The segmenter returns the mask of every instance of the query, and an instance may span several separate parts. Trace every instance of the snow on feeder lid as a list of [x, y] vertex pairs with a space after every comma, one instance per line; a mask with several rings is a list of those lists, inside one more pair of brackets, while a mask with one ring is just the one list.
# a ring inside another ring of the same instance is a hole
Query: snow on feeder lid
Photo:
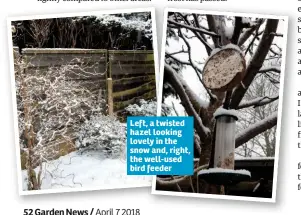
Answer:
[[198, 175], [199, 179], [205, 180], [207, 183], [217, 185], [234, 185], [240, 182], [250, 180], [251, 176], [250, 172], [246, 170], [235, 170], [219, 168], [209, 168], [211, 169], [199, 170]]
[[245, 74], [246, 70], [246, 64], [245, 60], [244, 55], [238, 46], [231, 44], [229, 44], [220, 49], [214, 49], [209, 57], [206, 62], [203, 69], [203, 81], [206, 87], [212, 90], [221, 91], [227, 91], [232, 89], [240, 83]]
[[230, 110], [220, 107], [214, 112], [213, 116], [215, 116], [213, 117], [217, 119], [218, 117], [225, 116], [229, 116], [235, 119], [236, 120], [238, 120], [239, 116], [238, 118], [238, 111], [234, 110], [235, 109], [230, 109]]

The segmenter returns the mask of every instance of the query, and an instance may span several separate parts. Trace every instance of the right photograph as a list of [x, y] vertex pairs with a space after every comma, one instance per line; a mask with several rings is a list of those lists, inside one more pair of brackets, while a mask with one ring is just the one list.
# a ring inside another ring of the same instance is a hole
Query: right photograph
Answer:
[[283, 87], [288, 19], [284, 16], [249, 14], [178, 9], [166, 9], [164, 19], [158, 103], [158, 111], [161, 116], [194, 116], [194, 175], [182, 176], [169, 175], [154, 177], [152, 194], [163, 195], [202, 197], [270, 202], [275, 202], [277, 181], [277, 172], [279, 152]]

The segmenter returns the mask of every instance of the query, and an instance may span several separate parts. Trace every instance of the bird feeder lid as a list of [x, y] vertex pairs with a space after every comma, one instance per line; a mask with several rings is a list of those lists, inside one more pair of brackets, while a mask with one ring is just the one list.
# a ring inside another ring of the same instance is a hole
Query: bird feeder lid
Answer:
[[198, 173], [199, 180], [200, 179], [204, 179], [207, 183], [211, 184], [220, 185], [234, 185], [238, 183], [243, 181], [247, 181], [251, 179], [251, 174], [249, 171], [245, 170], [237, 170], [218, 168], [209, 168], [211, 169], [201, 170]]
[[214, 49], [209, 57], [206, 62], [203, 69], [203, 81], [205, 86], [209, 89], [223, 92], [231, 90], [241, 82], [246, 72], [246, 63], [244, 55], [238, 46], [231, 44], [229, 44], [220, 49]]
[[234, 118], [236, 120], [238, 120], [239, 116], [238, 118], [238, 112], [236, 110], [232, 109], [228, 110], [229, 109], [225, 109], [221, 107], [219, 108], [215, 111], [213, 115], [215, 118], [216, 120], [219, 117], [224, 116], [228, 116]]

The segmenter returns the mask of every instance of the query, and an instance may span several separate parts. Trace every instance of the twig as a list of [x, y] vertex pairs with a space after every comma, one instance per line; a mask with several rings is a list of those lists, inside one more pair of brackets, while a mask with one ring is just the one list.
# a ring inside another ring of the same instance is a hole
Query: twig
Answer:
[[[177, 28], [182, 27], [180, 28], [185, 28], [191, 30], [201, 33], [212, 36], [212, 37], [219, 38], [220, 36], [213, 32], [204, 30], [205, 29], [197, 28], [191, 26], [176, 22], [176, 21], [169, 19], [168, 18], [168, 23], [173, 24], [175, 26], [177, 26]], [[170, 25], [169, 27], [171, 27]]]

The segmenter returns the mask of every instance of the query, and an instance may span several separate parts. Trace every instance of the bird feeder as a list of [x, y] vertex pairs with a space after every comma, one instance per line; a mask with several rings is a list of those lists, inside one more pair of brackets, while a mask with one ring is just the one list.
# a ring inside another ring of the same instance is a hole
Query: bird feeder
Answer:
[[216, 121], [216, 125], [214, 155], [214, 168], [207, 170], [201, 170], [198, 174], [198, 176], [206, 181], [211, 184], [222, 185], [230, 185], [238, 183], [242, 181], [250, 180], [251, 173], [245, 170], [234, 170], [234, 163], [235, 141], [235, 134], [236, 122], [238, 118], [235, 110], [227, 110], [220, 107], [214, 114]]
[[217, 91], [225, 92], [231, 90], [241, 82], [246, 72], [246, 64], [244, 56], [239, 47], [233, 44], [229, 44], [220, 49], [214, 49], [209, 57], [206, 62], [203, 69], [203, 81], [205, 86], [209, 89]]
[[234, 169], [234, 161], [235, 139], [235, 134], [236, 122], [238, 119], [235, 110], [228, 110], [221, 108], [220, 108], [215, 112], [214, 116], [216, 120], [215, 150], [214, 155], [214, 167], [226, 169]]
[[[207, 183], [217, 185], [232, 185], [244, 181], [249, 180], [251, 176], [250, 172], [245, 170], [234, 170], [235, 137], [236, 122], [238, 118], [235, 110], [228, 110], [220, 107], [214, 114], [216, 121], [214, 156], [213, 168], [199, 171], [198, 176], [201, 179], [205, 180]], [[203, 84], [210, 90], [218, 92], [231, 92], [233, 88], [240, 84], [246, 72], [246, 64], [244, 56], [239, 47], [233, 44], [229, 44], [219, 49], [214, 49], [206, 62], [203, 69]]]

